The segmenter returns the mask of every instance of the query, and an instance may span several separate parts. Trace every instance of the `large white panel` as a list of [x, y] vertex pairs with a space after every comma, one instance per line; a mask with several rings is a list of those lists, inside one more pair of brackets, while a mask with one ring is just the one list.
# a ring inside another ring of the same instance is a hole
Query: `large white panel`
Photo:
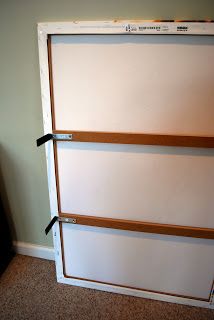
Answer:
[[65, 267], [66, 275], [76, 277], [134, 287], [199, 298], [208, 299], [212, 284], [213, 278], [214, 252], [214, 245], [213, 240], [207, 240], [176, 237], [155, 235], [135, 232], [128, 232], [117, 230], [82, 226], [67, 224], [63, 224], [63, 236]]
[[210, 135], [214, 134], [214, 48], [214, 37], [186, 36], [160, 36], [108, 35], [61, 35], [52, 37], [53, 44], [52, 49], [55, 110], [56, 128], [68, 130], [114, 131], [143, 132]]
[[61, 207], [62, 212], [135, 220], [203, 227], [214, 228], [214, 150], [181, 148], [141, 146], [132, 145], [95, 144], [64, 142], [58, 142], [58, 160]]

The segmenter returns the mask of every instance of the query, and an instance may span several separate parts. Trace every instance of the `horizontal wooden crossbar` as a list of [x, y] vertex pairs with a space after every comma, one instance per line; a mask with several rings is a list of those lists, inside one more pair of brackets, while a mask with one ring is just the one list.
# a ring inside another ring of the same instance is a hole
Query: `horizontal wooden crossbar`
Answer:
[[108, 218], [81, 215], [64, 213], [60, 213], [59, 216], [65, 218], [70, 218], [75, 219], [76, 224], [92, 226], [100, 227], [105, 228], [118, 229], [131, 231], [135, 231], [149, 233], [170, 235], [187, 237], [198, 238], [210, 239], [214, 239], [214, 228], [203, 228], [197, 227], [185, 226], [166, 224], [153, 223], [138, 221]]
[[108, 143], [125, 144], [150, 145], [172, 146], [181, 147], [187, 147], [210, 148], [214, 148], [214, 136], [195, 136], [173, 135], [135, 133], [100, 132], [90, 131], [76, 131], [58, 130], [54, 130], [53, 133], [56, 134], [72, 134], [72, 141], [81, 142]]

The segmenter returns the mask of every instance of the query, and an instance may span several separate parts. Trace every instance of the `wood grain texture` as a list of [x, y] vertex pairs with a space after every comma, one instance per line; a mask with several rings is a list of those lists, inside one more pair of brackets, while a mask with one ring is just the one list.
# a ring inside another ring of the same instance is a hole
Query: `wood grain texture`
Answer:
[[152, 134], [137, 133], [105, 132], [80, 131], [64, 130], [53, 130], [53, 134], [72, 134], [72, 142], [85, 142], [104, 143], [125, 144], [148, 145], [176, 146], [177, 147], [186, 147], [209, 148], [214, 148], [214, 136], [194, 136], [174, 135]]
[[59, 213], [60, 217], [68, 218], [72, 218], [76, 219], [76, 223], [82, 225], [94, 226], [98, 227], [116, 229], [149, 233], [158, 234], [170, 235], [197, 238], [210, 239], [214, 239], [214, 229], [210, 228], [202, 228], [189, 226], [185, 226], [166, 224], [152, 223], [148, 222], [127, 220], [98, 217], [73, 214], [63, 213]]

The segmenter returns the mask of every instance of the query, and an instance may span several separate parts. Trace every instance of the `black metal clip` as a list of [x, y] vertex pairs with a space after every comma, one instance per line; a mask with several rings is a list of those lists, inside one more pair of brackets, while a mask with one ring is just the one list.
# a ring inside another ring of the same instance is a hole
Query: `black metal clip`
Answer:
[[38, 147], [50, 140], [53, 139], [53, 134], [49, 134], [51, 133], [47, 134], [41, 137], [36, 140], [37, 146]]
[[72, 134], [59, 134], [61, 133], [55, 134], [51, 134], [49, 133], [45, 135], [36, 140], [37, 144], [37, 148], [38, 147], [43, 144], [52, 139], [54, 140], [65, 141], [71, 141], [72, 139]]
[[46, 236], [52, 228], [55, 223], [58, 219], [58, 216], [54, 216], [48, 225], [45, 229], [45, 230]]
[[52, 228], [56, 221], [67, 223], [75, 224], [77, 223], [77, 219], [76, 217], [72, 218], [74, 217], [66, 217], [54, 216], [48, 225], [45, 230], [46, 236]]

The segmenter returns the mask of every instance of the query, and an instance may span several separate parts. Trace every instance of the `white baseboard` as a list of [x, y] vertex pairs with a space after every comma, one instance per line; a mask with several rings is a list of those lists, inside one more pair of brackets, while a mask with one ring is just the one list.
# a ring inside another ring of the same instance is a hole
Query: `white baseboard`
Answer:
[[14, 248], [17, 254], [25, 255], [40, 258], [50, 260], [55, 260], [54, 255], [54, 250], [52, 247], [48, 247], [39, 245], [22, 242], [16, 241], [18, 242], [13, 242]]

